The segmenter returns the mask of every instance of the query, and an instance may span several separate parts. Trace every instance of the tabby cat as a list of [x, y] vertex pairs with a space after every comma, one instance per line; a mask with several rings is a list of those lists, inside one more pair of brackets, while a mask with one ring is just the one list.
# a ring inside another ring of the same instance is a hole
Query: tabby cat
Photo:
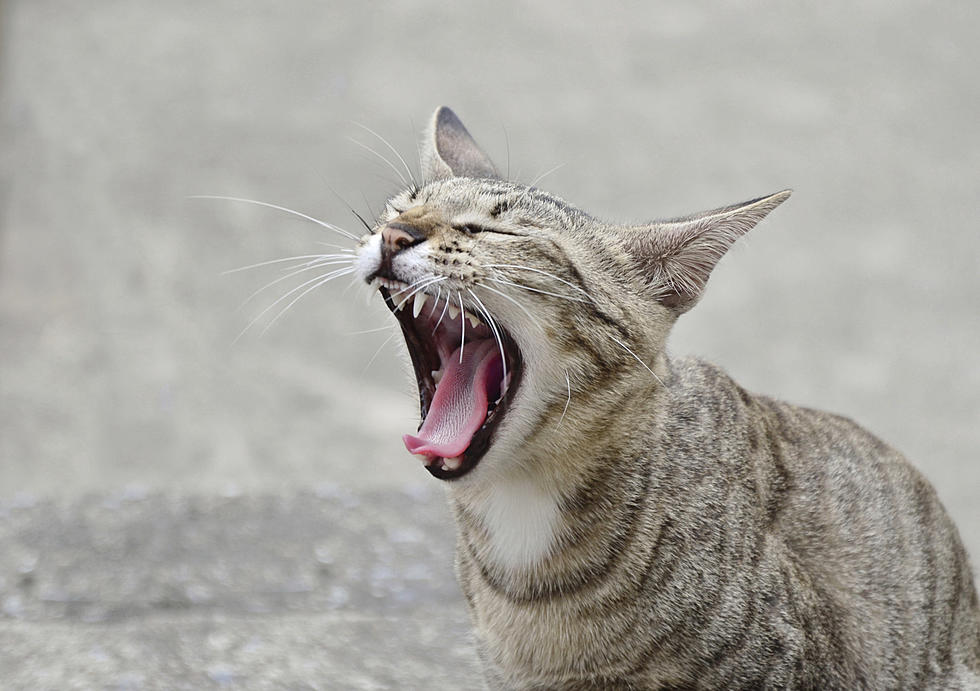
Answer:
[[674, 320], [698, 302], [713, 267], [733, 243], [791, 195], [787, 191], [688, 217], [639, 225], [613, 225], [598, 221], [547, 192], [502, 179], [451, 109], [435, 112], [422, 147], [423, 182], [395, 195], [356, 251], [355, 273], [377, 289], [401, 325], [418, 383], [422, 425], [403, 442], [433, 476], [445, 482], [457, 526], [457, 572], [472, 615], [489, 687], [507, 689], [975, 688], [980, 685], [980, 611], [970, 566], [958, 534], [928, 482], [896, 452], [848, 419], [748, 393], [722, 371], [702, 361], [669, 358], [664, 346]]

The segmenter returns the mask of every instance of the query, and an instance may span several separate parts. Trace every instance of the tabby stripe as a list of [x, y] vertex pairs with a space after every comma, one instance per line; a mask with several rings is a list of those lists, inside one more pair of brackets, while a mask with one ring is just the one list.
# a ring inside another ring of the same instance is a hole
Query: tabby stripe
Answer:
[[[551, 239], [551, 243], [561, 254], [562, 258], [558, 259], [539, 249], [554, 265], [561, 266], [571, 273], [570, 279], [587, 295], [591, 295], [588, 284], [573, 261], [568, 256], [566, 251], [555, 240]], [[631, 341], [632, 337], [628, 329], [620, 322], [604, 312], [593, 300], [582, 302], [595, 318], [616, 329], [626, 343]]]
[[489, 211], [489, 215], [493, 218], [497, 218], [500, 214], [506, 212], [510, 207], [511, 203], [509, 199], [505, 199], [500, 201]]
[[[743, 651], [749, 642], [749, 633], [756, 625], [759, 613], [759, 601], [762, 596], [749, 587], [744, 589], [750, 596], [743, 598], [745, 606], [745, 614], [740, 618], [738, 631], [736, 637], [727, 640], [719, 646], [707, 662], [708, 667], [713, 669], [718, 667], [726, 658], [732, 663], [728, 678], [722, 688], [732, 688], [730, 680], [738, 671], [739, 654]], [[758, 529], [747, 555], [743, 551], [739, 566], [754, 565], [759, 565], [764, 549], [766, 530]], [[732, 566], [730, 571], [742, 573], [742, 579], [746, 580], [744, 574], [752, 571]], [[731, 585], [731, 578], [725, 585]]]
[[767, 426], [767, 434], [765, 435], [769, 442], [769, 454], [776, 476], [770, 480], [767, 490], [767, 500], [765, 506], [767, 527], [771, 527], [777, 520], [786, 506], [786, 500], [790, 487], [790, 478], [788, 469], [786, 465], [782, 446], [779, 442], [778, 435]]
[[[674, 521], [666, 515], [656, 551], [652, 553], [644, 573], [639, 582], [637, 589], [640, 593], [663, 593], [668, 583], [674, 580], [674, 575], [686, 554], [681, 544], [683, 540], [675, 528]], [[651, 636], [634, 665], [630, 670], [630, 674], [640, 674], [662, 653], [665, 644], [684, 624], [683, 618], [679, 618], [672, 623], [661, 620], [659, 624], [667, 626]], [[674, 548], [669, 554], [666, 560], [662, 559], [663, 555], [660, 544], [668, 535], [673, 537]], [[648, 587], [653, 572], [657, 570], [657, 579]]]

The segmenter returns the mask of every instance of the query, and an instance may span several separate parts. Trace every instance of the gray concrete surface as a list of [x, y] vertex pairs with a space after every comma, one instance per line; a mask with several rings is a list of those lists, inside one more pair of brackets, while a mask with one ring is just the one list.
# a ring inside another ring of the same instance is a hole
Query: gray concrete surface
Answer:
[[[416, 130], [438, 103], [451, 104], [503, 168], [525, 182], [561, 164], [539, 184], [603, 217], [632, 220], [679, 214], [794, 186], [797, 193], [721, 264], [701, 305], [678, 325], [671, 347], [719, 361], [749, 388], [850, 415], [905, 452], [933, 482], [980, 562], [980, 256], [978, 10], [975, 3], [826, 2], [806, 9], [777, 2], [588, 4], [500, 2], [461, 9], [438, 3], [238, 3], [6, 0], [0, 4], [0, 684], [5, 688], [468, 688], [476, 685], [465, 617], [450, 571], [451, 535], [439, 490], [399, 445], [416, 416], [399, 344], [385, 338], [386, 314], [343, 281], [306, 296], [265, 335], [234, 336], [288, 287], [280, 283], [238, 311], [250, 292], [282, 275], [274, 267], [222, 276], [221, 271], [278, 257], [316, 252], [332, 237], [311, 224], [256, 206], [186, 200], [192, 194], [226, 194], [278, 203], [357, 230], [343, 200], [369, 215], [395, 187], [394, 174], [350, 138], [389, 153], [355, 122], [379, 131], [414, 164]], [[324, 569], [316, 559], [325, 543], [334, 562]], [[424, 538], [405, 549], [396, 531]], [[370, 574], [387, 574], [374, 591]]]

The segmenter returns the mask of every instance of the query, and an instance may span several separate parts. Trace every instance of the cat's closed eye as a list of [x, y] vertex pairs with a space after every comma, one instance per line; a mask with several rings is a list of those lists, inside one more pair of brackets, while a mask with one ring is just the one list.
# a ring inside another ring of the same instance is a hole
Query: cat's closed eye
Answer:
[[469, 224], [462, 224], [453, 226], [455, 230], [459, 231], [468, 235], [473, 235], [485, 232], [494, 232], [495, 229], [480, 225], [471, 223]]

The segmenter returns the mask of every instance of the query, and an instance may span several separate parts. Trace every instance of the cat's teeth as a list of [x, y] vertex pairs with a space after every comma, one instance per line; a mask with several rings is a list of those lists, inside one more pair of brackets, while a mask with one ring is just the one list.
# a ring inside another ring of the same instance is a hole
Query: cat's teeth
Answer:
[[415, 295], [413, 307], [413, 317], [416, 318], [418, 317], [427, 300], [429, 296], [425, 292], [420, 292]]
[[448, 309], [448, 313], [451, 320], [455, 320], [459, 316], [460, 312], [459, 308], [450, 303]]
[[457, 470], [462, 464], [462, 457], [458, 456], [456, 457], [448, 458], [444, 458], [443, 463], [444, 469], [452, 471]]
[[442, 378], [444, 373], [442, 369], [438, 370], [434, 370], [430, 373], [435, 384], [438, 385]]
[[469, 312], [465, 312], [466, 317], [474, 328], [478, 327], [481, 323], [479, 319], [475, 316]]

